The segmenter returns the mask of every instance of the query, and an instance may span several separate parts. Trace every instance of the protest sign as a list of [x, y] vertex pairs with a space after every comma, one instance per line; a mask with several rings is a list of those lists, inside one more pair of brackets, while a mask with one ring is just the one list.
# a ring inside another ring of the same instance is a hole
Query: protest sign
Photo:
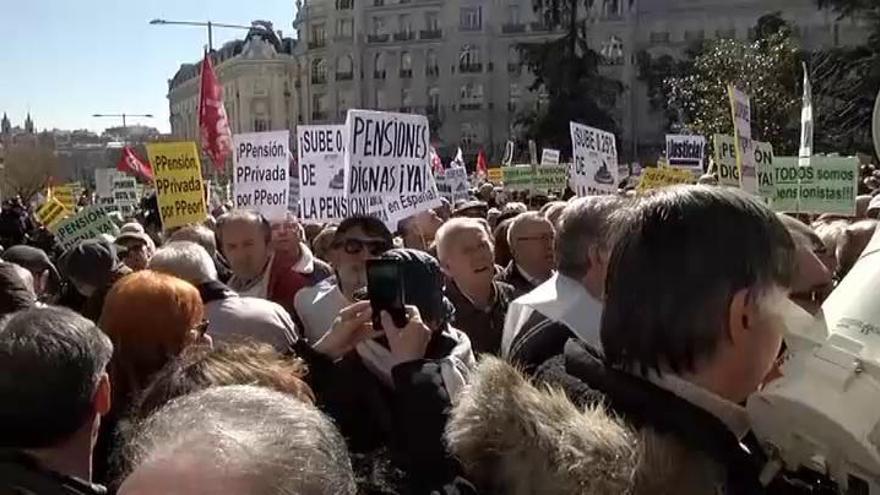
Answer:
[[503, 166], [511, 166], [514, 158], [515, 150], [515, 144], [513, 140], [508, 140], [505, 145], [505, 150], [502, 158], [502, 162]]
[[564, 191], [568, 182], [568, 176], [571, 164], [559, 164], [555, 165], [545, 165], [537, 168], [532, 183], [532, 192], [546, 194], [550, 192], [559, 192]]
[[[715, 166], [718, 172], [719, 185], [734, 187], [739, 187], [740, 183], [736, 162], [735, 140], [732, 136], [720, 135], [714, 135]], [[771, 144], [762, 142], [753, 142], [753, 160], [757, 167], [758, 193], [762, 198], [769, 198], [773, 196], [774, 186], [774, 152]]]
[[112, 185], [113, 197], [113, 203], [124, 216], [132, 216], [138, 202], [138, 191], [136, 178], [123, 174], [114, 177]]
[[235, 207], [258, 212], [271, 221], [284, 218], [287, 211], [290, 192], [289, 163], [289, 130], [239, 134], [233, 135], [233, 161], [234, 165], [233, 178], [233, 195]]
[[450, 202], [454, 204], [457, 201], [465, 201], [469, 199], [469, 187], [467, 171], [464, 167], [451, 167], [445, 170], [445, 180], [451, 194]]
[[811, 84], [809, 80], [806, 63], [803, 63], [803, 90], [801, 120], [801, 132], [799, 154], [799, 166], [805, 167], [810, 166], [813, 149], [813, 134], [814, 128]]
[[811, 167], [799, 167], [799, 157], [777, 157], [774, 168], [775, 193], [771, 202], [772, 208], [777, 211], [814, 214], [829, 213], [847, 215], [854, 215], [858, 183], [858, 159], [854, 157], [833, 157], [814, 155], [811, 159]]
[[69, 215], [70, 211], [65, 208], [61, 203], [61, 202], [54, 198], [49, 198], [46, 202], [35, 211], [35, 215], [38, 221], [48, 228], [50, 229]]
[[571, 121], [570, 126], [573, 160], [571, 176], [571, 185], [578, 196], [584, 196], [602, 194], [616, 194], [619, 180], [616, 141], [613, 134], [577, 123]]
[[[345, 168], [344, 163], [345, 141], [345, 125], [298, 125], [297, 129], [300, 212], [301, 218], [305, 220], [334, 221], [343, 219], [351, 214], [366, 214], [369, 208], [369, 202], [349, 201], [345, 194]], [[356, 210], [351, 210], [350, 206], [354, 206]]]
[[642, 173], [637, 190], [644, 191], [679, 184], [692, 184], [696, 181], [694, 175], [691, 171], [682, 169], [665, 166], [645, 168]]
[[150, 163], [153, 165], [159, 210], [164, 230], [193, 223], [201, 223], [207, 216], [199, 156], [195, 142], [182, 142], [152, 143], [146, 145]]
[[345, 152], [345, 189], [350, 201], [366, 202], [372, 197], [381, 196], [390, 222], [394, 223], [422, 211], [440, 206], [440, 197], [431, 171], [430, 154], [430, 132], [426, 116], [362, 110], [348, 110], [345, 128], [346, 143]]
[[69, 211], [75, 211], [79, 197], [83, 190], [82, 184], [79, 182], [72, 182], [57, 186], [52, 189], [52, 196], [56, 199]]
[[294, 155], [291, 154], [289, 161], [289, 178], [288, 211], [298, 218], [300, 217], [300, 179], [298, 167], [298, 163]]
[[98, 205], [85, 208], [74, 216], [60, 222], [50, 229], [56, 234], [62, 250], [67, 250], [81, 240], [91, 239], [103, 234], [108, 234], [114, 236], [118, 234], [118, 230], [103, 207]]
[[109, 168], [103, 168], [101, 169], [96, 169], [94, 173], [95, 177], [95, 185], [96, 183], [95, 191], [98, 198], [113, 198], [113, 180], [118, 176], [122, 176], [123, 174], [115, 169]]
[[751, 137], [751, 121], [749, 96], [732, 85], [728, 85], [728, 89], [733, 121], [737, 168], [739, 173], [740, 187], [744, 190], [753, 194], [758, 194], [758, 187], [757, 166], [754, 159], [754, 144]]
[[503, 175], [502, 168], [490, 168], [488, 172], [488, 180], [494, 184], [500, 184], [503, 179]]
[[531, 189], [534, 176], [533, 170], [530, 165], [519, 165], [510, 167], [502, 167], [502, 179], [505, 190], [512, 191], [523, 191]]
[[560, 160], [560, 152], [559, 150], [543, 148], [542, 152], [541, 165], [558, 165]]
[[704, 166], [706, 144], [706, 140], [704, 136], [692, 135], [666, 135], [666, 154], [668, 166], [687, 169], [697, 174], [702, 174]]

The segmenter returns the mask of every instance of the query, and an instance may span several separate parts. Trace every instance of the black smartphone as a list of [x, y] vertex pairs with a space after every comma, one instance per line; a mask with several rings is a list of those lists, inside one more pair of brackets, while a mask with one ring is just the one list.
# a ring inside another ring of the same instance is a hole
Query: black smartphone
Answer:
[[407, 318], [404, 303], [405, 290], [402, 272], [402, 264], [399, 260], [383, 259], [372, 259], [367, 261], [367, 290], [372, 312], [372, 320], [374, 329], [383, 330], [380, 315], [381, 311], [387, 311], [397, 327], [402, 328], [407, 324]]

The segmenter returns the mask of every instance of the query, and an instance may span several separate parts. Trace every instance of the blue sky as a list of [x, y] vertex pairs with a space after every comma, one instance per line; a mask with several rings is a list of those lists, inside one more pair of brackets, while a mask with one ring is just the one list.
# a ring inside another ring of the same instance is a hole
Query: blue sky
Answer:
[[[168, 133], [167, 81], [182, 63], [198, 61], [207, 42], [206, 28], [178, 26], [150, 26], [149, 21], [154, 18], [173, 20], [206, 21], [247, 25], [254, 19], [267, 19], [287, 37], [293, 37], [294, 0], [260, 0], [252, 2], [233, 0], [0, 0], [0, 114], [7, 112], [14, 125], [21, 125], [29, 109], [38, 129], [49, 128], [73, 129], [86, 128], [97, 131], [122, 123], [114, 119], [91, 118], [94, 113], [133, 113], [154, 114], [152, 119], [130, 118], [129, 124], [143, 123]], [[244, 31], [216, 28], [214, 32], [214, 45], [217, 49], [223, 42], [245, 35]]]

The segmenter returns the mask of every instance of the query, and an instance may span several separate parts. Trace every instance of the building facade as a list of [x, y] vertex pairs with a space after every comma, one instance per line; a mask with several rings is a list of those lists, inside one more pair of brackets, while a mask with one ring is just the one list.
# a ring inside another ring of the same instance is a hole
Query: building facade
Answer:
[[[558, 36], [541, 23], [528, 0], [311, 0], [298, 4], [294, 28], [298, 31], [296, 88], [301, 112], [297, 120], [306, 123], [341, 123], [348, 108], [360, 108], [425, 113], [436, 128], [440, 147], [448, 149], [461, 146], [472, 155], [482, 146], [494, 161], [500, 158], [505, 141], [515, 134], [514, 123], [518, 114], [541, 108], [546, 96], [528, 89], [534, 80], [520, 61], [516, 45]], [[680, 56], [696, 42], [722, 37], [747, 40], [759, 17], [779, 11], [791, 24], [805, 49], [861, 43], [867, 30], [853, 19], [838, 20], [834, 13], [817, 9], [815, 0], [597, 0], [587, 12], [589, 45], [604, 56], [602, 72], [623, 82], [624, 89], [614, 113], [621, 130], [619, 151], [623, 159], [653, 156], [663, 145], [663, 116], [650, 107], [645, 84], [638, 79], [637, 53]]]
[[[214, 64], [218, 79], [223, 87], [225, 108], [233, 134], [273, 130], [294, 129], [298, 122], [299, 104], [293, 86], [297, 78], [297, 64], [293, 53], [295, 41], [288, 38], [282, 38], [274, 32], [270, 23], [256, 22], [244, 40], [230, 41], [214, 53]], [[182, 65], [169, 83], [169, 98], [171, 133], [175, 138], [198, 141], [199, 63]]]

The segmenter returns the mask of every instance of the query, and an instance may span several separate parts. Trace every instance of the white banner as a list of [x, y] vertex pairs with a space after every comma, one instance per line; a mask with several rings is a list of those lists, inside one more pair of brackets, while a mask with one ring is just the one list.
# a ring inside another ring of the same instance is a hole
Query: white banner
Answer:
[[666, 135], [666, 153], [668, 166], [682, 168], [690, 170], [698, 174], [702, 174], [704, 165], [706, 145], [706, 140], [704, 136], [694, 135]]
[[541, 165], [558, 165], [560, 160], [560, 152], [559, 150], [543, 148], [542, 152]]
[[138, 201], [138, 193], [137, 182], [135, 178], [121, 173], [114, 177], [112, 185], [113, 203], [124, 216], [129, 216], [134, 214]]
[[749, 193], [758, 194], [758, 185], [757, 168], [754, 156], [754, 145], [751, 136], [750, 97], [730, 84], [728, 89], [734, 126], [734, 134], [736, 149], [737, 166], [740, 178], [740, 187]]
[[813, 136], [814, 128], [811, 84], [808, 76], [806, 64], [803, 62], [803, 71], [804, 75], [803, 82], [804, 87], [802, 101], [801, 126], [801, 133], [799, 153], [799, 166], [804, 167], [810, 166], [813, 149]]
[[391, 225], [421, 211], [441, 206], [440, 197], [431, 171], [430, 156], [430, 134], [427, 117], [418, 115], [360, 110], [349, 110], [346, 118], [345, 189], [350, 200], [360, 198], [381, 197]]
[[[300, 217], [305, 220], [328, 221], [341, 220], [350, 215], [349, 202], [345, 197], [345, 175], [344, 156], [345, 142], [345, 125], [299, 125], [297, 128]], [[363, 207], [357, 213], [366, 214], [369, 209], [369, 200], [362, 201]]]
[[233, 135], [234, 150], [233, 193], [235, 208], [257, 211], [269, 220], [283, 219], [288, 209], [291, 181], [289, 177], [289, 130], [255, 133]]
[[115, 178], [124, 176], [124, 174], [112, 168], [102, 168], [94, 170], [96, 188], [95, 186], [96, 196], [100, 198], [113, 198], [113, 182]]
[[578, 196], [617, 194], [619, 180], [616, 141], [613, 134], [577, 123], [570, 122], [573, 160], [571, 175], [571, 186]]

